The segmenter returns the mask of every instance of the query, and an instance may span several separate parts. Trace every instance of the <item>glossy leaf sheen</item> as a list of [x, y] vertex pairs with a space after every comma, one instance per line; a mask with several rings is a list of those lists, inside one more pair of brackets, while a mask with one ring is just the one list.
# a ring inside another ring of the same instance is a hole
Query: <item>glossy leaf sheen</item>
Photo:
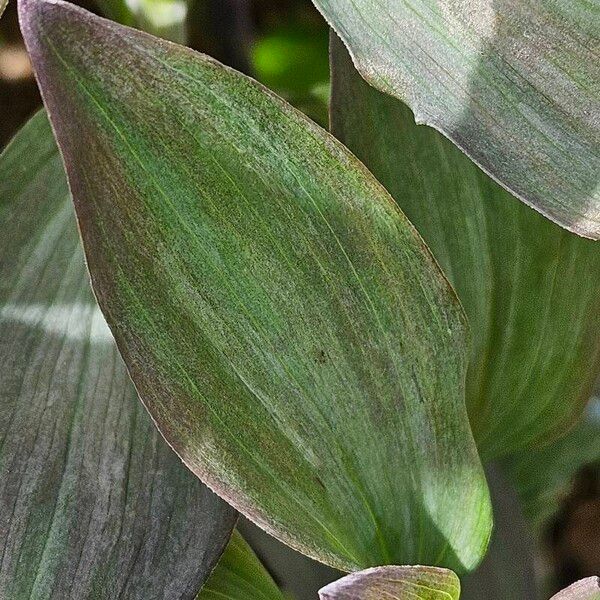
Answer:
[[321, 589], [319, 593], [320, 600], [380, 600], [384, 598], [391, 600], [458, 600], [460, 593], [460, 583], [458, 578], [451, 570], [420, 566], [386, 566], [367, 570], [349, 575]]
[[229, 537], [236, 514], [189, 472], [161, 438], [139, 400], [91, 292], [63, 167], [45, 114], [40, 113], [31, 120], [0, 157], [0, 557], [0, 598], [72, 599], [85, 598], [177, 599], [193, 598], [210, 573]]
[[427, 123], [442, 132], [497, 181], [532, 207], [573, 232], [596, 239], [600, 238], [600, 152], [600, 62], [597, 57], [600, 16], [593, 2], [549, 0], [313, 0], [349, 49], [359, 70], [373, 86], [409, 104], [419, 123]]
[[570, 586], [561, 592], [552, 597], [551, 600], [600, 600], [600, 577], [590, 577], [579, 581]]
[[229, 600], [283, 600], [283, 595], [271, 577], [247, 543], [238, 532], [234, 531], [231, 539], [217, 566], [197, 597], [197, 600], [219, 600], [225, 598]]
[[337, 141], [260, 85], [202, 55], [111, 23], [65, 3], [29, 0], [20, 4], [22, 27], [65, 159], [95, 291], [141, 396], [166, 438], [199, 477], [264, 529], [308, 555], [347, 570], [394, 562], [441, 564], [458, 569], [470, 569], [481, 559], [491, 527], [488, 494], [463, 405], [466, 352], [464, 319], [452, 291], [417, 234], [380, 185]]
[[473, 342], [467, 386], [467, 407], [478, 446], [485, 459], [551, 441], [553, 437], [564, 434], [589, 399], [600, 365], [600, 246], [561, 229], [521, 203], [488, 178], [456, 148], [433, 129], [416, 126], [410, 110], [399, 101], [376, 91], [360, 78], [341, 42], [334, 37], [332, 43], [333, 84], [332, 101], [332, 130], [375, 174], [421, 233], [456, 290], [469, 319]]

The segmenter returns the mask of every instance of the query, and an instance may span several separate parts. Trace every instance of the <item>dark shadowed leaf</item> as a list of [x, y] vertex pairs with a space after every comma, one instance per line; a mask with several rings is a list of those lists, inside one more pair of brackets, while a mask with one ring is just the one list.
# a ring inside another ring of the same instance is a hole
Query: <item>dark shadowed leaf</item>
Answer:
[[380, 600], [384, 598], [391, 600], [458, 600], [460, 593], [460, 583], [458, 577], [451, 571], [439, 568], [420, 566], [389, 566], [370, 569], [349, 575], [331, 584], [320, 590], [319, 595], [321, 600]]
[[419, 123], [426, 123], [441, 131], [503, 186], [554, 221], [579, 234], [597, 239], [600, 235], [600, 61], [598, 57], [599, 12], [596, 3], [585, 1], [539, 0], [313, 0], [349, 48], [360, 71], [373, 86], [406, 102], [413, 110]]
[[469, 570], [480, 560], [490, 534], [489, 496], [468, 425], [463, 399], [466, 356], [465, 323], [455, 297], [418, 235], [381, 186], [337, 141], [260, 85], [206, 57], [96, 17], [64, 2], [26, 1], [20, 5], [22, 27], [66, 162], [95, 291], [141, 396], [161, 430], [188, 466], [223, 497], [273, 535], [314, 558], [350, 570], [386, 563], [428, 563]]
[[600, 600], [600, 577], [589, 577], [573, 584], [561, 592], [552, 597], [551, 600]]
[[242, 517], [239, 521], [237, 527], [239, 531], [261, 558], [265, 566], [273, 576], [287, 597], [297, 600], [316, 600], [318, 596], [318, 590], [328, 584], [342, 577], [344, 573], [312, 559], [283, 544], [247, 520]]
[[199, 594], [196, 600], [219, 600], [225, 598], [232, 600], [283, 600], [283, 595], [271, 577], [252, 550], [239, 533], [235, 530], [231, 539], [217, 566]]
[[600, 365], [600, 245], [565, 231], [516, 200], [474, 166], [457, 148], [433, 129], [416, 126], [409, 109], [399, 101], [374, 90], [359, 77], [339, 39], [332, 38], [333, 89], [332, 130], [377, 176], [421, 233], [454, 286], [470, 320], [473, 343], [467, 386], [467, 407], [478, 446], [485, 459], [541, 443], [565, 433], [589, 399]]
[[158, 434], [136, 394], [104, 320], [92, 296], [62, 164], [46, 116], [40, 112], [25, 127], [0, 157], [0, 556], [0, 597], [7, 600], [27, 598], [60, 600], [89, 598], [174, 599], [193, 598], [208, 575], [226, 544], [236, 515], [184, 467]]
[[526, 516], [537, 529], [541, 529], [558, 511], [562, 503], [572, 490], [573, 481], [579, 470], [588, 465], [600, 462], [600, 398], [595, 396], [582, 420], [568, 434], [551, 444], [536, 450], [516, 453], [503, 460], [503, 466], [511, 480], [517, 488]]

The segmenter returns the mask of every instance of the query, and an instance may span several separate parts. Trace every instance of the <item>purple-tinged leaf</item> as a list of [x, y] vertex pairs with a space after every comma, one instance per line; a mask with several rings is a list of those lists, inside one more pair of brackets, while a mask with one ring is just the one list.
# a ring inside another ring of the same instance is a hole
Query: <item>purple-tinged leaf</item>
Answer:
[[437, 564], [463, 571], [474, 568], [484, 553], [491, 527], [489, 496], [464, 407], [464, 384], [467, 355], [466, 323], [456, 297], [419, 236], [379, 183], [338, 141], [256, 82], [199, 54], [105, 20], [61, 1], [25, 0], [20, 3], [21, 25], [66, 164], [95, 292], [141, 396], [165, 437], [187, 464], [204, 481], [261, 527], [304, 553], [342, 569], [354, 570], [382, 564]]
[[550, 600], [600, 600], [600, 578], [595, 576], [578, 581], [564, 590], [553, 596]]
[[372, 86], [409, 104], [418, 122], [427, 124], [443, 133], [496, 181], [529, 205], [563, 227], [584, 237], [600, 238], [600, 61], [598, 57], [599, 14], [597, 2], [568, 0], [312, 0], [349, 49], [359, 71]]
[[351, 574], [323, 588], [319, 591], [320, 600], [381, 600], [385, 598], [389, 600], [458, 600], [460, 593], [460, 583], [456, 574], [449, 570], [440, 568], [420, 566], [387, 566], [374, 568]]
[[468, 158], [436, 131], [416, 125], [407, 105], [368, 86], [357, 73], [343, 44], [333, 36], [331, 49], [332, 79], [331, 123], [333, 133], [354, 152], [386, 187], [426, 241], [455, 288], [469, 320], [473, 341], [466, 396], [469, 417], [483, 461], [547, 443], [564, 434], [580, 415], [591, 394], [600, 366], [600, 245], [567, 232], [519, 202], [478, 169]]
[[77, 600], [89, 599], [168, 600], [192, 599], [210, 573], [227, 542], [237, 514], [196, 479], [164, 442], [138, 399], [112, 337], [92, 295], [62, 163], [45, 113], [39, 113], [25, 126], [0, 157], [0, 599]]

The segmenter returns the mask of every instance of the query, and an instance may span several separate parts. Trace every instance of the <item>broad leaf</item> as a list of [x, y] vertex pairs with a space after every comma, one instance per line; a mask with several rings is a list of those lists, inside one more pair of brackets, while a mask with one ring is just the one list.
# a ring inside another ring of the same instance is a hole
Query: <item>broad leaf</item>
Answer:
[[319, 595], [321, 600], [380, 600], [384, 598], [392, 600], [458, 600], [460, 593], [460, 583], [458, 577], [451, 571], [439, 568], [419, 566], [390, 566], [371, 569], [349, 575], [331, 584], [320, 590]]
[[95, 292], [142, 398], [165, 437], [191, 469], [234, 506], [273, 535], [312, 557], [347, 570], [394, 562], [441, 564], [464, 571], [481, 560], [491, 527], [488, 494], [463, 404], [466, 358], [465, 322], [455, 296], [416, 232], [374, 178], [338, 142], [259, 84], [201, 55], [104, 20], [60, 1], [33, 0], [20, 3], [22, 27], [66, 162]]
[[561, 229], [515, 199], [487, 177], [455, 147], [434, 130], [416, 126], [409, 109], [397, 100], [373, 90], [359, 77], [340, 41], [332, 38], [333, 87], [332, 106], [332, 130], [379, 178], [421, 233], [454, 286], [470, 321], [473, 343], [467, 386], [467, 407], [478, 446], [485, 459], [553, 440], [564, 433], [578, 416], [590, 396], [600, 366], [600, 246]]
[[40, 113], [31, 120], [0, 157], [0, 555], [0, 597], [8, 599], [33, 598], [40, 599], [91, 598], [172, 599], [193, 598], [225, 548], [236, 514], [186, 470], [160, 437], [138, 398], [91, 292], [62, 164], [45, 114]]
[[552, 597], [551, 600], [600, 600], [600, 577], [590, 577], [579, 581]]
[[313, 0], [315, 4], [349, 48], [359, 71], [373, 86], [406, 102], [414, 111], [417, 122], [431, 125], [449, 138], [489, 174], [526, 203], [574, 233], [597, 239], [600, 235], [600, 152], [600, 62], [597, 55], [600, 20], [597, 6], [590, 2], [543, 0]]
[[231, 539], [217, 566], [197, 597], [197, 600], [218, 600], [225, 598], [232, 600], [283, 600], [283, 595], [269, 574], [249, 546], [238, 532], [234, 531]]
[[1, 17], [8, 3], [8, 0], [0, 0], [0, 17]]

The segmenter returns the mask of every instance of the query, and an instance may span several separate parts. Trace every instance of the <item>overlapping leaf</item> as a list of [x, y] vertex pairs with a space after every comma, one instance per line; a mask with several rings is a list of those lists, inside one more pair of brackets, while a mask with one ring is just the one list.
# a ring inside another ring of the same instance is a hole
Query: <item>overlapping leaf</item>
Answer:
[[460, 151], [432, 129], [416, 126], [409, 109], [393, 98], [378, 92], [362, 81], [339, 40], [332, 39], [333, 83], [332, 114], [333, 131], [371, 170], [391, 193], [423, 236], [455, 288], [469, 318], [473, 340], [471, 362], [467, 384], [467, 407], [478, 445], [485, 459], [547, 441], [565, 432], [589, 399], [600, 365], [600, 246], [560, 228], [516, 200], [481, 172]]
[[547, 0], [313, 0], [348, 47], [360, 72], [373, 86], [406, 102], [414, 111], [417, 121], [439, 129], [488, 173], [525, 202], [564, 227], [586, 237], [600, 238], [600, 62], [598, 58], [598, 35], [600, 31], [600, 11], [592, 2]]
[[589, 577], [578, 582], [552, 597], [551, 600], [600, 600], [600, 577]]
[[141, 395], [164, 435], [194, 472], [259, 525], [304, 553], [347, 570], [394, 562], [440, 564], [462, 570], [473, 568], [483, 554], [491, 528], [488, 494], [462, 402], [466, 360], [465, 322], [455, 297], [415, 230], [372, 176], [333, 138], [253, 81], [198, 54], [98, 18], [62, 2], [30, 0], [20, 3], [22, 27], [67, 165], [95, 291]]
[[63, 168], [46, 116], [40, 112], [21, 132], [0, 157], [0, 556], [0, 597], [8, 599], [32, 598], [57, 600], [87, 598], [176, 599], [193, 598], [226, 545], [236, 514], [187, 471], [159, 435], [135, 393], [111, 335], [91, 293]]
[[453, 572], [446, 569], [420, 566], [390, 566], [371, 569], [349, 575], [331, 584], [319, 591], [320, 600], [380, 600], [384, 598], [392, 600], [458, 600], [460, 593], [460, 582], [458, 578]]
[[217, 566], [199, 594], [196, 600], [219, 600], [225, 598], [232, 600], [283, 600], [283, 595], [271, 577], [247, 543], [238, 532], [234, 531], [231, 539]]

